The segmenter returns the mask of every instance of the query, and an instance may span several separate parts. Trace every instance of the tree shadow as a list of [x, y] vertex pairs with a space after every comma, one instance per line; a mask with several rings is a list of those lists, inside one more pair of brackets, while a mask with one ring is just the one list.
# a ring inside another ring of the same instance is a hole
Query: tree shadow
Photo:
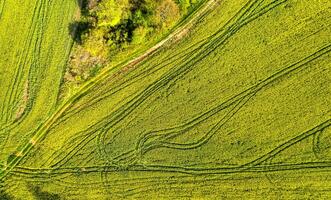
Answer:
[[[76, 43], [81, 44], [82, 42], [82, 35], [87, 32], [91, 25], [89, 22], [80, 20], [77, 20], [72, 22], [68, 25], [68, 29], [71, 37]], [[89, 13], [89, 4], [91, 1], [98, 2], [100, 1], [98, 0], [76, 0], [80, 10], [81, 14], [81, 16], [87, 16]]]
[[0, 190], [0, 199], [3, 200], [13, 200], [14, 198], [8, 194], [6, 193], [2, 190]]
[[39, 186], [30, 186], [30, 188], [32, 192], [32, 193], [35, 197], [36, 199], [41, 200], [63, 200], [59, 194], [52, 193], [44, 191], [43, 192]]
[[79, 44], [82, 44], [82, 36], [87, 32], [90, 27], [90, 23], [81, 21], [73, 21], [75, 22], [71, 22], [68, 27], [69, 31], [71, 37], [74, 41], [75, 42]]
[[83, 15], [87, 15], [89, 11], [89, 5], [91, 5], [91, 2], [99, 2], [99, 0], [75, 0], [77, 1], [77, 5], [78, 5], [82, 14]]

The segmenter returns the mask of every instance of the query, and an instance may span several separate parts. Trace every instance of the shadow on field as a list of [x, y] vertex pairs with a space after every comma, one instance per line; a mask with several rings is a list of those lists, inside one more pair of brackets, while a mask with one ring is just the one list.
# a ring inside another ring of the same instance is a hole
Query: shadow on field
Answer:
[[61, 200], [63, 199], [59, 194], [51, 193], [44, 191], [42, 191], [40, 187], [36, 186], [30, 186], [30, 190], [31, 190], [34, 197], [39, 200]]
[[74, 41], [75, 42], [81, 44], [82, 42], [82, 35], [89, 29], [90, 25], [88, 22], [77, 21], [73, 21], [75, 22], [70, 23], [68, 27], [70, 35]]
[[3, 200], [13, 200], [13, 197], [4, 192], [5, 191], [0, 190], [0, 199]]
[[[82, 42], [82, 36], [90, 27], [90, 23], [86, 21], [80, 19], [76, 19], [76, 20], [69, 24], [68, 28], [71, 36], [74, 41], [75, 42], [81, 44]], [[85, 16], [88, 15], [88, 11], [90, 6], [96, 5], [97, 2], [99, 2], [99, 0], [76, 0], [80, 10], [81, 16]]]

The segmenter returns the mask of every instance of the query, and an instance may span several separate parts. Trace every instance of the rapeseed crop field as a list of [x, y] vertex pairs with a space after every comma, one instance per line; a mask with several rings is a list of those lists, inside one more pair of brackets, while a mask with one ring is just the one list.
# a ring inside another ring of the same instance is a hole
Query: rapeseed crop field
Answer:
[[[119, 5], [129, 12], [114, 18], [103, 9], [103, 19], [111, 18], [112, 24], [108, 27], [98, 26], [98, 1], [52, 0], [0, 0], [0, 199], [20, 199], [24, 200], [55, 199], [99, 200], [118, 199], [331, 199], [331, 0], [238, 0], [160, 1], [163, 7], [158, 7], [158, 2], [127, 1], [132, 4], [117, 4], [116, 0], [104, 0], [102, 5]], [[155, 8], [166, 21], [168, 15], [161, 13], [162, 9], [177, 10], [176, 21], [158, 26], [159, 20], [148, 7]], [[85, 63], [90, 69], [80, 69], [81, 62], [76, 61], [84, 57], [89, 57]], [[93, 69], [93, 75], [86, 75], [83, 80], [79, 70], [85, 73]], [[82, 17], [84, 9], [91, 9], [86, 16]], [[99, 43], [103, 45], [98, 51], [94, 50]], [[106, 30], [106, 37], [99, 37], [101, 33]], [[75, 56], [75, 67], [70, 66]]]

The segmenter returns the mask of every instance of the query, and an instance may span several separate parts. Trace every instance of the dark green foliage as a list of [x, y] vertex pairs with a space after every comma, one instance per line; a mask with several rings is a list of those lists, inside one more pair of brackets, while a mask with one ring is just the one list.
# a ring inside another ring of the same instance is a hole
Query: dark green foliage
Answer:
[[120, 23], [114, 26], [108, 27], [108, 31], [105, 33], [104, 38], [108, 44], [110, 40], [116, 47], [121, 47], [123, 43], [124, 44], [127, 43], [131, 43], [133, 38], [133, 33], [136, 28], [140, 26], [148, 26], [149, 22], [149, 17], [152, 13], [152, 10], [150, 10], [145, 0], [131, 0], [129, 1], [130, 5], [130, 11], [129, 18], [127, 19], [122, 19]]
[[[113, 26], [103, 27], [104, 36], [103, 37], [105, 43], [112, 45], [116, 47], [120, 47], [125, 44], [132, 42], [134, 30], [140, 26], [146, 27], [152, 25], [150, 17], [153, 13], [153, 7], [154, 3], [148, 2], [144, 0], [130, 0], [128, 5], [129, 9], [129, 13], [121, 19], [119, 23]], [[72, 37], [76, 42], [80, 43], [84, 42], [83, 36], [89, 33], [94, 29], [100, 28], [98, 23], [99, 21], [97, 11], [94, 11], [92, 6], [89, 6], [90, 2], [92, 1], [96, 4], [101, 2], [96, 0], [79, 0], [80, 9], [81, 9], [82, 16], [81, 20], [70, 24], [69, 29], [71, 33]]]
[[132, 40], [133, 32], [136, 28], [137, 26], [134, 22], [133, 20], [129, 19], [125, 20], [123, 20], [123, 22], [115, 26], [109, 27], [109, 29], [104, 36], [106, 43], [109, 43], [110, 40], [115, 46], [119, 47], [124, 43], [130, 43]]

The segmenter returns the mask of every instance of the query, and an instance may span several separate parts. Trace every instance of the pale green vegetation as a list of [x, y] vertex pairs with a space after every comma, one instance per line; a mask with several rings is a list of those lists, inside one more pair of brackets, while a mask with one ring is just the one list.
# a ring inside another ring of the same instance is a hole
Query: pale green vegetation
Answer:
[[[186, 199], [330, 199], [331, 193], [331, 2], [327, 0], [212, 0], [204, 1], [191, 11], [189, 15], [173, 27], [171, 34], [140, 55], [132, 54], [117, 64], [110, 63], [83, 84], [67, 98], [58, 99], [60, 83], [69, 54], [71, 43], [67, 29], [77, 9], [73, 1], [23, 1], [16, 13], [9, 11], [17, 7], [17, 1], [6, 0], [5, 5], [1, 12], [0, 27], [6, 27], [6, 31], [1, 31], [1, 56], [6, 59], [0, 61], [0, 80], [3, 88], [0, 92], [1, 120], [0, 179], [2, 183], [1, 199]], [[21, 26], [12, 26], [14, 20]]]

